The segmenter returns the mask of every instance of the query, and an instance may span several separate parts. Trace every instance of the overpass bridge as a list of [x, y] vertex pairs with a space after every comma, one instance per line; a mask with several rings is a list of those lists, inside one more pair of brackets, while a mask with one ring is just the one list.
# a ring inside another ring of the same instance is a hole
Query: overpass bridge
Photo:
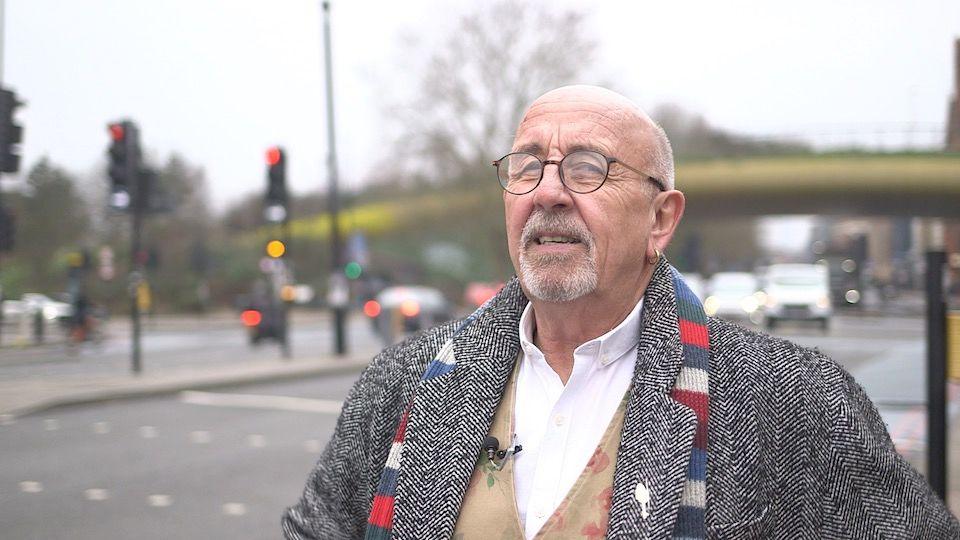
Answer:
[[960, 218], [960, 153], [908, 153], [898, 154], [851, 153], [764, 157], [729, 158], [680, 163], [676, 172], [677, 187], [687, 195], [686, 219], [790, 214], [935, 217]]

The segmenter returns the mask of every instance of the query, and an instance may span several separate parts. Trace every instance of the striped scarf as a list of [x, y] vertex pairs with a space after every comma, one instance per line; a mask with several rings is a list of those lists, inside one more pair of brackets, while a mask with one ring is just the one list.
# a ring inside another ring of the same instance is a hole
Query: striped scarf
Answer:
[[677, 270], [671, 267], [677, 304], [678, 319], [683, 360], [671, 397], [694, 411], [697, 417], [697, 425], [693, 447], [674, 532], [674, 538], [691, 539], [706, 539], [705, 522], [708, 408], [709, 400], [709, 340], [706, 316], [699, 300], [685, 284]]
[[[683, 281], [679, 273], [671, 267], [676, 299], [680, 336], [683, 349], [683, 362], [674, 388], [671, 392], [672, 398], [693, 410], [698, 420], [693, 450], [683, 491], [674, 537], [685, 539], [706, 539], [705, 527], [708, 397], [708, 374], [709, 342], [705, 315], [700, 302]], [[397, 480], [406, 428], [413, 401], [412, 397], [401, 417], [374, 499], [365, 535], [365, 540], [387, 540], [391, 538]], [[459, 334], [476, 320], [479, 314], [487, 307], [488, 301], [459, 325], [450, 339], [444, 343], [435, 359], [428, 364], [421, 381], [429, 380], [452, 371], [456, 366], [453, 343]]]

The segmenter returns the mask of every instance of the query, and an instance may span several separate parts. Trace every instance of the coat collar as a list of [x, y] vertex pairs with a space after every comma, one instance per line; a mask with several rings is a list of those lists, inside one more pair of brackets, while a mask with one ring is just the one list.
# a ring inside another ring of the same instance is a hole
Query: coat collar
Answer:
[[[410, 415], [397, 486], [394, 531], [397, 538], [451, 537], [463, 495], [519, 351], [518, 321], [527, 301], [516, 278], [512, 279], [470, 326], [453, 340], [457, 368], [446, 374], [420, 383]], [[608, 537], [656, 538], [669, 536], [676, 518], [696, 426], [695, 414], [668, 396], [683, 361], [670, 265], [662, 258], [644, 295], [643, 322], [631, 397], [628, 403], [615, 474]], [[634, 494], [640, 483], [650, 491], [649, 516], [641, 518], [643, 509]]]

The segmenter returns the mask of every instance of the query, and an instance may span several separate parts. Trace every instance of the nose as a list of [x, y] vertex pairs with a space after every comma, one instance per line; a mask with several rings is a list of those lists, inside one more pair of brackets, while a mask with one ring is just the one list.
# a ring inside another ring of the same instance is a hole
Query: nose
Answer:
[[545, 209], [565, 208], [572, 205], [571, 192], [564, 185], [561, 180], [559, 170], [559, 165], [551, 163], [544, 166], [543, 178], [537, 188], [533, 192], [534, 200], [534, 204]]

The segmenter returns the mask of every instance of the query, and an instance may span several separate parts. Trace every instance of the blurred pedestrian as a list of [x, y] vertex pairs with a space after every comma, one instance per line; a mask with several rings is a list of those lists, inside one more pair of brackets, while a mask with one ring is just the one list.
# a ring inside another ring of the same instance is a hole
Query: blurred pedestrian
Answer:
[[881, 419], [865, 393], [839, 365], [817, 352], [705, 316], [699, 302], [663, 255], [683, 213], [686, 199], [675, 187], [672, 153], [665, 133], [631, 101], [597, 87], [573, 86], [550, 91], [532, 103], [519, 125], [511, 152], [494, 163], [504, 199], [509, 254], [518, 275], [495, 297], [467, 319], [434, 328], [378, 355], [350, 392], [333, 437], [308, 480], [302, 499], [285, 513], [282, 526], [286, 538], [440, 539], [535, 538], [959, 538], [960, 526], [922, 478], [896, 453]]

